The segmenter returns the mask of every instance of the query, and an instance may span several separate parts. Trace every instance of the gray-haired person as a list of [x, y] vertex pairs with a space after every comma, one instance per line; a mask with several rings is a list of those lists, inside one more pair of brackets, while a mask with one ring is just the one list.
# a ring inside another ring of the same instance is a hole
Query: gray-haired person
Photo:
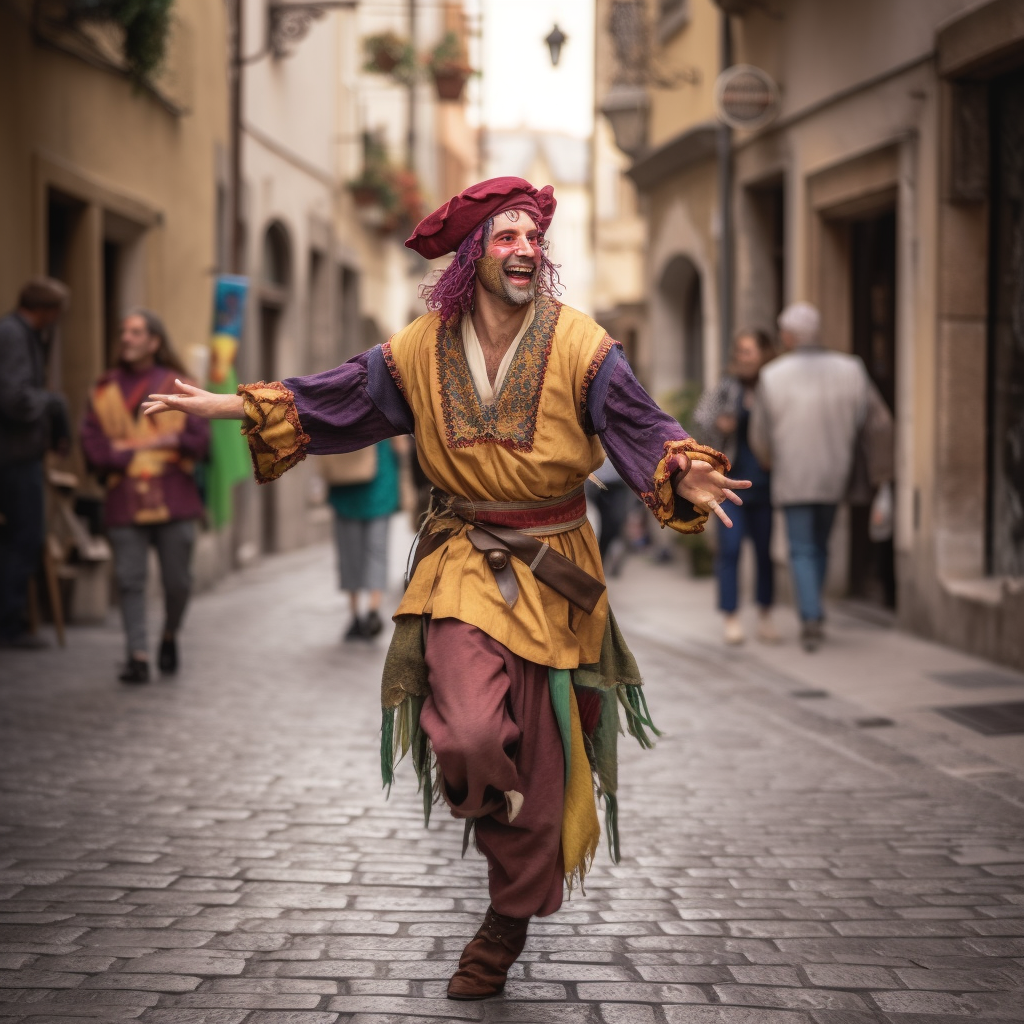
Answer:
[[64, 397], [46, 388], [47, 365], [52, 332], [69, 299], [69, 290], [60, 282], [50, 278], [38, 278], [28, 281], [20, 291], [16, 309], [0, 320], [0, 646], [27, 648], [46, 646], [44, 641], [28, 632], [25, 623], [29, 581], [39, 565], [44, 541], [44, 456], [49, 449], [65, 453], [69, 445], [68, 417]]
[[820, 312], [808, 302], [797, 302], [785, 308], [777, 320], [784, 354], [762, 369], [750, 421], [749, 442], [756, 456], [771, 473], [771, 504], [784, 510], [793, 579], [805, 650], [815, 651], [823, 638], [823, 591], [827, 572], [829, 539], [838, 503], [847, 496], [857, 439], [873, 404], [882, 402], [860, 358], [822, 347]]

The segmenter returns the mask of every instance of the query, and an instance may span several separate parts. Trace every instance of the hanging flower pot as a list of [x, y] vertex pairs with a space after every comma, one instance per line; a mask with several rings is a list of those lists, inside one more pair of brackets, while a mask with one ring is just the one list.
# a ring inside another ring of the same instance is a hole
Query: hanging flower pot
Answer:
[[402, 79], [415, 67], [415, 52], [409, 43], [392, 31], [388, 31], [366, 37], [363, 42], [366, 59], [364, 70], [374, 73], [383, 74]]
[[471, 72], [460, 67], [453, 67], [446, 69], [434, 69], [432, 72], [438, 97], [441, 101], [461, 101], [465, 86]]
[[466, 62], [463, 44], [454, 32], [448, 32], [442, 40], [425, 59], [425, 63], [434, 81], [438, 97], [441, 101], [459, 101], [462, 97], [467, 79], [476, 72]]
[[373, 186], [367, 185], [353, 185], [350, 190], [352, 194], [355, 204], [359, 207], [368, 207], [380, 204], [379, 190]]

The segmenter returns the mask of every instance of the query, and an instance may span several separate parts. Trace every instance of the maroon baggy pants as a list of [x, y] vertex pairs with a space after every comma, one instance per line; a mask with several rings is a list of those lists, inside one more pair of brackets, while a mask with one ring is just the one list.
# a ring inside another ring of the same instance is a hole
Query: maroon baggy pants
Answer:
[[[430, 740], [445, 783], [445, 797], [455, 818], [476, 818], [476, 844], [487, 860], [491, 904], [498, 913], [516, 918], [554, 914], [562, 903], [563, 867], [560, 842], [564, 787], [564, 761], [561, 739], [550, 698], [547, 668], [520, 658], [479, 629], [455, 619], [437, 619], [427, 625], [425, 654], [431, 691], [422, 708], [419, 722]], [[522, 808], [509, 824], [504, 793], [513, 789], [523, 795]]]

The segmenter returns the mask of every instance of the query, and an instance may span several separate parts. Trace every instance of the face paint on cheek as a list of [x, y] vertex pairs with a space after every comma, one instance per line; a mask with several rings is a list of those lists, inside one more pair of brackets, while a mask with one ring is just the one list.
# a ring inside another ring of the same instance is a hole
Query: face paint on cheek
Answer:
[[482, 257], [475, 262], [476, 273], [484, 287], [491, 293], [504, 297], [505, 292], [502, 278], [501, 261], [493, 255], [488, 254]]
[[518, 249], [518, 243], [505, 244], [493, 243], [487, 247], [487, 256], [496, 258], [500, 262], [515, 254]]

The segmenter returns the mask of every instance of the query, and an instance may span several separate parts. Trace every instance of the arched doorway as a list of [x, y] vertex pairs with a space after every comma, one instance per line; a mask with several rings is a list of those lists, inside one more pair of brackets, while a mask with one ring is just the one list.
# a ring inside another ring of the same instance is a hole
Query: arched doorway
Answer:
[[701, 273], [689, 256], [677, 255], [666, 264], [659, 282], [659, 290], [668, 318], [669, 337], [665, 343], [677, 347], [683, 387], [698, 390], [704, 386], [704, 316]]
[[[279, 380], [278, 353], [281, 323], [288, 300], [292, 276], [292, 249], [287, 229], [278, 220], [269, 224], [264, 234], [261, 253], [259, 296], [259, 359], [258, 375], [263, 381]], [[262, 491], [261, 516], [261, 547], [264, 553], [273, 553], [278, 547], [277, 493], [274, 487], [263, 487]]]

